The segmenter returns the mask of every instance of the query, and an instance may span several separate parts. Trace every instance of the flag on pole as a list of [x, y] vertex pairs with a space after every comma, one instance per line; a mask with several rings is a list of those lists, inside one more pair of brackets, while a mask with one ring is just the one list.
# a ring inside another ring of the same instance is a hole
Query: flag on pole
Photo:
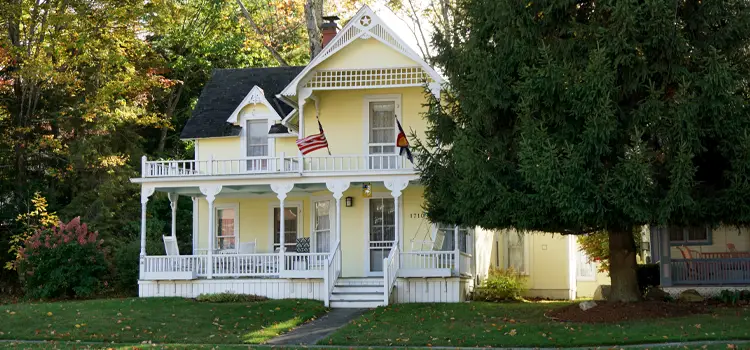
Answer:
[[[328, 144], [321, 124], [318, 119], [318, 122], [320, 133], [316, 134], [300, 139], [296, 141], [297, 146], [303, 155], [306, 155], [316, 150], [324, 148], [328, 148]], [[327, 150], [330, 156], [330, 149]]]
[[409, 143], [404, 131], [396, 115], [396, 120], [399, 131], [396, 141], [396, 146], [400, 148], [400, 155], [403, 156], [405, 152], [407, 158], [412, 164], [414, 163], [412, 154], [409, 148]]

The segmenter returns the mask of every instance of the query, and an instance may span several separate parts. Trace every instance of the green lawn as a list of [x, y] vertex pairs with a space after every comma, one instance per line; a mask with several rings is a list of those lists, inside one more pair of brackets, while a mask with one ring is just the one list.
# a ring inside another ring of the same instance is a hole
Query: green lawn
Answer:
[[547, 347], [636, 344], [696, 340], [725, 340], [750, 339], [750, 309], [717, 309], [713, 314], [616, 324], [569, 324], [552, 321], [543, 316], [547, 310], [568, 304], [562, 303], [487, 303], [475, 302], [456, 304], [403, 304], [372, 310], [343, 328], [330, 337], [323, 340], [320, 344], [345, 345], [399, 346], [462, 346]]
[[277, 300], [249, 303], [206, 303], [180, 298], [135, 298], [45, 303], [25, 303], [0, 305], [0, 339], [97, 341], [123, 343], [139, 343], [145, 341], [164, 343], [218, 344], [262, 343], [326, 312], [321, 302], [308, 300]]
[[[214, 345], [177, 344], [161, 345], [123, 344], [100, 346], [86, 345], [67, 343], [47, 343], [43, 344], [35, 343], [0, 343], [0, 349], [29, 350], [51, 349], [60, 350], [106, 349], [127, 350], [141, 349], [145, 350], [154, 349], [152, 350], [161, 349], [173, 350], [180, 349], [199, 349], [222, 350], [256, 349], [261, 350], [280, 349], [265, 346], [231, 345], [227, 344], [214, 346]], [[716, 350], [739, 349], [747, 349], [750, 345], [747, 343], [738, 344], [732, 343], [718, 343], [707, 345], [695, 345], [672, 347], [662, 347], [658, 348], [648, 347], [637, 347], [628, 349], [645, 349], [678, 350]], [[282, 347], [286, 350], [307, 350], [316, 348], [302, 347]], [[351, 348], [345, 347], [324, 347], [324, 349], [331, 350], [351, 350]], [[389, 350], [395, 348], [391, 347], [374, 348], [367, 347], [366, 350]], [[431, 348], [412, 348], [400, 347], [395, 349], [403, 350], [410, 349], [419, 349], [428, 350]], [[580, 348], [584, 350], [589, 348]]]

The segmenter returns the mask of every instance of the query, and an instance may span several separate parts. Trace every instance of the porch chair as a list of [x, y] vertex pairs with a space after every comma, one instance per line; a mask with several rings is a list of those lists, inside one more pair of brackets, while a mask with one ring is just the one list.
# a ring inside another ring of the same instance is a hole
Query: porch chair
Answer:
[[695, 259], [700, 259], [700, 252], [690, 249], [684, 246], [677, 246], [683, 257], [686, 261], [685, 262], [686, 267], [688, 270], [688, 278], [695, 280], [705, 279], [709, 277], [703, 274], [703, 263], [696, 261], [694, 262]]
[[240, 243], [238, 253], [241, 254], [255, 254], [256, 252], [257, 243], [257, 239], [252, 242], [248, 242]]
[[[166, 256], [180, 256], [179, 249], [177, 242], [176, 237], [172, 236], [163, 236], [163, 240], [165, 249]], [[189, 266], [183, 266], [182, 260], [178, 260], [171, 263], [172, 268], [176, 271], [185, 271], [191, 267]]]

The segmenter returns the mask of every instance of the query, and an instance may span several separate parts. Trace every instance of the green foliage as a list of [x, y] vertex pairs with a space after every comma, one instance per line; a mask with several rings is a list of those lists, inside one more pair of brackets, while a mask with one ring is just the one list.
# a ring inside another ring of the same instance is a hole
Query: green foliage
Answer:
[[243, 294], [239, 294], [227, 292], [222, 293], [214, 294], [201, 294], [195, 299], [200, 302], [219, 303], [231, 303], [252, 302], [265, 301], [269, 299], [263, 296]]
[[[16, 261], [18, 261], [22, 244], [28, 239], [37, 231], [43, 228], [51, 227], [58, 223], [59, 219], [55, 213], [49, 213], [47, 210], [48, 205], [46, 199], [37, 191], [31, 201], [34, 208], [30, 212], [22, 214], [17, 217], [16, 221], [22, 224], [23, 230], [17, 234], [11, 235], [9, 240], [10, 246], [8, 252], [14, 256]], [[17, 266], [13, 261], [7, 261], [4, 268], [10, 270], [15, 270]]]
[[[428, 216], [432, 221], [497, 229], [511, 229], [579, 234], [604, 230], [614, 234], [625, 234], [633, 227], [649, 224], [746, 225], [750, 222], [750, 124], [748, 45], [750, 41], [750, 5], [745, 1], [543, 1], [523, 2], [487, 0], [458, 0], [452, 33], [468, 33], [461, 41], [437, 28], [435, 61], [451, 84], [440, 100], [431, 99], [427, 115], [429, 129], [424, 140], [416, 144]], [[620, 276], [634, 284], [634, 259], [621, 258], [613, 268], [613, 284], [620, 283]], [[627, 257], [636, 249], [627, 245], [620, 256]]]
[[721, 302], [728, 305], [736, 305], [741, 302], [745, 302], [750, 301], [750, 291], [744, 290], [722, 290], [716, 299]]
[[22, 249], [19, 253], [19, 271], [26, 292], [26, 296], [34, 299], [41, 298], [88, 297], [99, 291], [108, 282], [104, 280], [108, 272], [108, 265], [102, 245], [103, 241], [98, 239], [98, 232], [89, 232], [86, 224], [81, 224], [79, 217], [66, 224], [62, 223], [54, 227], [48, 228], [41, 228], [25, 241]]
[[527, 280], [526, 276], [520, 274], [512, 269], [504, 270], [494, 268], [490, 270], [488, 278], [479, 286], [475, 289], [472, 299], [479, 301], [493, 301], [520, 300], [527, 289]]

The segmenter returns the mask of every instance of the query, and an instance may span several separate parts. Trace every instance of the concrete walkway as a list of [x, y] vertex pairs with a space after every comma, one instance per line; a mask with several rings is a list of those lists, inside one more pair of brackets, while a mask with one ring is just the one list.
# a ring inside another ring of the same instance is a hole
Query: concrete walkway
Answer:
[[314, 345], [319, 341], [323, 339], [356, 318], [363, 314], [367, 309], [333, 309], [322, 317], [311, 322], [305, 324], [287, 333], [274, 338], [266, 343], [270, 345]]

